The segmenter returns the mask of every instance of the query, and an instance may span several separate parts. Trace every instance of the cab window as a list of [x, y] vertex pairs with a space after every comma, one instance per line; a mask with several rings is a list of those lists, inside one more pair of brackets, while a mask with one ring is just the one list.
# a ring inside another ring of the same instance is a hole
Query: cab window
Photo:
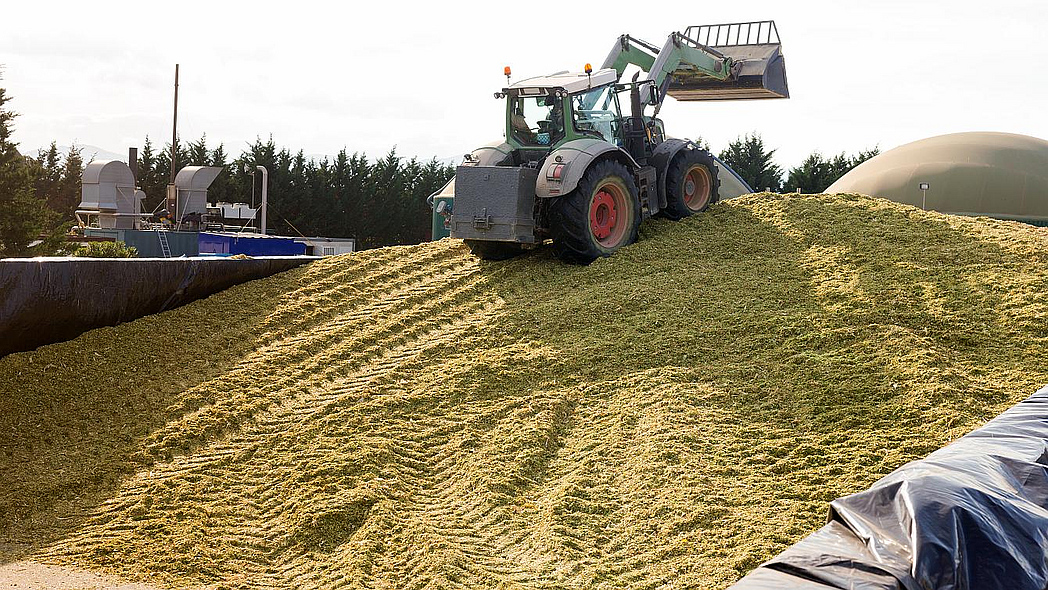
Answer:
[[620, 123], [621, 119], [618, 98], [611, 85], [580, 93], [572, 96], [572, 118], [575, 128], [579, 133], [596, 137], [600, 137], [613, 144], [621, 145], [620, 136]]
[[551, 94], [537, 97], [513, 97], [509, 98], [510, 112], [510, 128], [512, 135], [521, 145], [528, 146], [544, 147], [554, 145], [564, 137], [563, 118], [563, 109], [560, 104], [560, 100]]

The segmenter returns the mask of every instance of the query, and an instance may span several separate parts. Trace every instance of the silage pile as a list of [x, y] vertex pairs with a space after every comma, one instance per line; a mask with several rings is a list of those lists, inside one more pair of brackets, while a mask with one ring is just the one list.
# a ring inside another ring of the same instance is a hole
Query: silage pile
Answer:
[[966, 432], [1048, 382], [1048, 233], [1019, 224], [944, 216], [865, 197], [756, 196], [730, 201], [684, 223], [647, 222], [640, 243], [586, 268], [564, 266], [544, 251], [506, 263], [479, 263], [456, 241], [386, 249], [335, 258], [233, 289], [179, 309], [0, 361], [0, 559], [31, 559], [87, 567], [171, 587], [330, 588], [340, 587], [427, 588], [721, 588], [823, 523], [828, 500], [865, 488], [882, 475]]

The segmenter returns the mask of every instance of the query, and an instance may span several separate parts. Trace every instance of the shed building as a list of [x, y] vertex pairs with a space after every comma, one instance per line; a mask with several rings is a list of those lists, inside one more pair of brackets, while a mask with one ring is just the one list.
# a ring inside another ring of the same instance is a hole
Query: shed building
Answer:
[[306, 245], [305, 254], [312, 256], [332, 256], [345, 254], [354, 252], [356, 239], [350, 238], [305, 237], [304, 237], [294, 239], [297, 241]]

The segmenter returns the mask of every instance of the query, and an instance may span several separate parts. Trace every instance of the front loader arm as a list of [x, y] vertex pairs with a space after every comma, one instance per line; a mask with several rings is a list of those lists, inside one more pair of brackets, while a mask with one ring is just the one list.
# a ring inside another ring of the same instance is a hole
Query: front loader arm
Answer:
[[[661, 49], [628, 35], [620, 36], [603, 64], [603, 68], [614, 68], [621, 79], [627, 66], [632, 64], [647, 72], [647, 81], [651, 81], [659, 90], [659, 101], [664, 97], [672, 75], [686, 69], [690, 75], [724, 81], [732, 76], [734, 63], [732, 59], [711, 48], [696, 42], [675, 31], [669, 36]], [[642, 103], [648, 102], [651, 85], [644, 85], [641, 90]]]
[[646, 72], [650, 70], [656, 61], [659, 49], [643, 41], [624, 34], [619, 37], [606, 59], [602, 67], [604, 69], [614, 68], [618, 76], [622, 77], [628, 65], [636, 65]]
[[[664, 97], [672, 75], [685, 70], [689, 75], [723, 81], [732, 76], [734, 63], [732, 59], [711, 48], [695, 43], [675, 31], [667, 39], [656, 60], [648, 73], [648, 78], [659, 90], [659, 102]], [[646, 86], [642, 91], [641, 98], [642, 102], [647, 100], [650, 86]]]

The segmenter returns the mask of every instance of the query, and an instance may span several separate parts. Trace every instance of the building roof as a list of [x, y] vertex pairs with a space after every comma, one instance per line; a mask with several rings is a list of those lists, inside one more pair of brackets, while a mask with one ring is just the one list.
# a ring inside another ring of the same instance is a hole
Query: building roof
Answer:
[[978, 215], [1035, 222], [1048, 222], [1048, 142], [1034, 137], [1006, 133], [972, 132], [945, 135], [924, 139], [895, 148], [868, 160], [845, 175], [827, 189], [827, 193], [860, 193], [921, 207], [924, 194], [920, 187], [922, 183], [928, 184], [926, 208], [942, 212], [967, 215]]
[[338, 244], [341, 243], [355, 243], [357, 238], [337, 238], [317, 236], [313, 236], [311, 237], [303, 237], [293, 238], [299, 241], [313, 242], [334, 243]]
[[610, 68], [594, 71], [591, 76], [583, 72], [560, 72], [546, 76], [541, 76], [525, 79], [512, 84], [509, 88], [515, 89], [524, 88], [562, 88], [569, 93], [581, 92], [590, 88], [618, 81], [618, 76], [615, 70]]
[[229, 238], [246, 239], [264, 239], [287, 240], [294, 240], [298, 238], [287, 236], [282, 236], [267, 234], [263, 234], [252, 232], [239, 232], [217, 231], [201, 231], [199, 235], [205, 235]]

